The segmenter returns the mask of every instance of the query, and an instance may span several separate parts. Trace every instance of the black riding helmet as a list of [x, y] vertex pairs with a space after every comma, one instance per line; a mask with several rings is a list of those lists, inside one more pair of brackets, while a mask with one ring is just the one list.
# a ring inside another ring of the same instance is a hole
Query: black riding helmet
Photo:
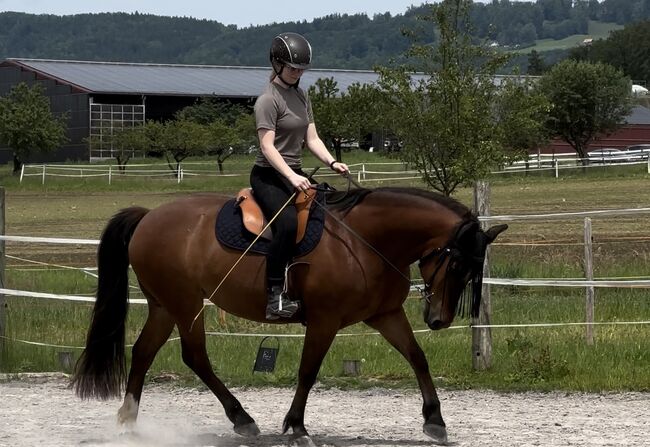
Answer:
[[279, 77], [285, 65], [299, 69], [308, 69], [311, 63], [311, 59], [312, 55], [311, 46], [307, 40], [300, 34], [289, 32], [278, 34], [273, 40], [270, 51], [270, 60], [274, 71]]

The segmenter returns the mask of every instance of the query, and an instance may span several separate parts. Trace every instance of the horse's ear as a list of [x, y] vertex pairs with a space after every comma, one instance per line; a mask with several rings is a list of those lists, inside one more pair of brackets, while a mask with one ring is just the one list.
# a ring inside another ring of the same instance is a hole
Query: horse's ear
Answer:
[[508, 228], [508, 224], [500, 224], [502, 225], [497, 225], [489, 228], [489, 229], [485, 231], [485, 235], [487, 236], [488, 244], [493, 242], [500, 233], [504, 231]]

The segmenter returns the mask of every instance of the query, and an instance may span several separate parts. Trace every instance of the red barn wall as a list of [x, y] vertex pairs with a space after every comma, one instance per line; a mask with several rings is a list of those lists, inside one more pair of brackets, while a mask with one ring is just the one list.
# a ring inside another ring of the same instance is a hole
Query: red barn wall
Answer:
[[[612, 135], [599, 139], [593, 141], [589, 148], [591, 150], [602, 148], [613, 148], [624, 149], [628, 146], [636, 144], [650, 144], [650, 124], [642, 125], [628, 125], [620, 129]], [[574, 153], [573, 148], [564, 141], [555, 139], [550, 142], [549, 146], [542, 148], [541, 153]]]

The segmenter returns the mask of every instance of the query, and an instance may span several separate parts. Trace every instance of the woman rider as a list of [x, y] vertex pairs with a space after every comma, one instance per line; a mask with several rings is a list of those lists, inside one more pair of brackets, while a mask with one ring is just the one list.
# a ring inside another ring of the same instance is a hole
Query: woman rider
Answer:
[[[294, 33], [282, 33], [274, 38], [270, 50], [270, 58], [273, 71], [268, 85], [255, 103], [256, 126], [261, 150], [252, 169], [250, 180], [255, 196], [266, 218], [271, 220], [294, 192], [300, 193], [308, 190], [312, 184], [301, 168], [301, 151], [304, 144], [322, 162], [335, 172], [343, 174], [349, 171], [347, 165], [336, 161], [318, 135], [312, 113], [311, 103], [304, 90], [298, 86], [302, 73], [310, 66], [312, 54], [309, 42], [301, 35]], [[266, 319], [291, 318], [299, 308], [299, 303], [290, 299], [284, 290], [285, 270], [292, 256], [297, 230], [297, 214], [293, 202], [281, 210], [271, 225], [273, 233], [266, 264], [267, 300]]]

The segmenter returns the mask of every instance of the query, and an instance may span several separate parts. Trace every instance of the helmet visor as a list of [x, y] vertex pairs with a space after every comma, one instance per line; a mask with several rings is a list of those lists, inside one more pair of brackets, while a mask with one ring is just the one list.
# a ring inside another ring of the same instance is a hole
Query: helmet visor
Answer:
[[305, 70], [309, 69], [310, 65], [309, 63], [295, 63], [286, 61], [282, 61], [283, 64], [292, 68], [296, 69]]

